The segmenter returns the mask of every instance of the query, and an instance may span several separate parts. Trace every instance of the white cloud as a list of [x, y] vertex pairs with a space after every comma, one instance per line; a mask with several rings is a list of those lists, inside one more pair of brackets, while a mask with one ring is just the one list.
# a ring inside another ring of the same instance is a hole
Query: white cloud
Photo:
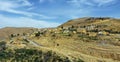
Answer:
[[31, 17], [34, 16], [38, 16], [44, 19], [53, 19], [57, 17], [51, 17], [39, 14], [35, 13], [30, 12], [32, 13], [28, 12], [22, 11], [11, 9], [5, 9], [7, 10], [3, 10], [11, 13], [14, 13], [19, 14]]
[[48, 27], [55, 27], [61, 24], [54, 22], [49, 22], [41, 20], [38, 20], [26, 17], [20, 17], [16, 18], [12, 17], [14, 18], [3, 16], [5, 15], [0, 15], [0, 27], [35, 27], [39, 28]]
[[12, 8], [16, 8], [20, 5], [14, 4], [13, 3], [13, 2], [8, 1], [4, 2], [6, 1], [0, 1], [0, 10], [3, 10]]
[[73, 4], [71, 5], [74, 5], [78, 7], [84, 4], [87, 5], [93, 6], [93, 3], [89, 2], [89, 0], [70, 0], [66, 2]]
[[118, 0], [92, 0], [96, 3], [98, 3], [98, 6], [106, 5], [107, 4], [112, 4], [110, 3], [114, 2]]
[[70, 1], [66, 1], [71, 4], [79, 7], [83, 5], [94, 6], [102, 6], [110, 4], [117, 1], [118, 0], [68, 0]]
[[23, 3], [20, 5], [26, 6], [30, 6], [34, 5], [27, 0], [19, 0], [18, 1]]
[[[6, 0], [4, 1], [0, 0], [0, 10], [3, 11], [4, 11], [17, 14], [28, 16], [28, 17], [37, 16], [41, 17], [43, 19], [53, 19], [57, 17], [51, 17], [37, 13], [30, 12], [19, 10], [20, 7], [29, 6], [33, 7], [32, 6], [32, 4], [27, 0], [15, 0], [17, 1], [10, 0], [12, 1]], [[29, 11], [29, 8], [25, 8], [28, 9]], [[23, 4], [20, 4], [21, 3]]]

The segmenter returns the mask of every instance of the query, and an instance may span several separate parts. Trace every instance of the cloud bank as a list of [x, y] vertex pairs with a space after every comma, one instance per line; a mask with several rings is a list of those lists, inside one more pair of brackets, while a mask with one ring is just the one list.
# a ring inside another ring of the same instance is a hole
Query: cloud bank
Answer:
[[72, 3], [71, 4], [79, 7], [83, 5], [91, 6], [95, 6], [99, 7], [108, 5], [113, 3], [117, 1], [118, 0], [69, 0], [68, 3]]

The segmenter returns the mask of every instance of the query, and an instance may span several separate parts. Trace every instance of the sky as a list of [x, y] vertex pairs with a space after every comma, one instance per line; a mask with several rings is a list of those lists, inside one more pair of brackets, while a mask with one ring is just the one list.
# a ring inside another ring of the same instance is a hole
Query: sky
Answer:
[[0, 28], [7, 27], [32, 27], [39, 28], [52, 27], [56, 27], [68, 21], [69, 20], [77, 18], [88, 17], [109, 17], [120, 18], [120, 0], [0, 0]]

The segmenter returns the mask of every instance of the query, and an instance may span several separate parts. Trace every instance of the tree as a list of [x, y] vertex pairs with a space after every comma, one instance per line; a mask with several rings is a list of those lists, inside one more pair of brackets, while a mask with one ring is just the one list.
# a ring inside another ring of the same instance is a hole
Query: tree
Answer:
[[75, 28], [72, 24], [71, 28]]
[[14, 37], [16, 36], [13, 34], [10, 35], [12, 39]]

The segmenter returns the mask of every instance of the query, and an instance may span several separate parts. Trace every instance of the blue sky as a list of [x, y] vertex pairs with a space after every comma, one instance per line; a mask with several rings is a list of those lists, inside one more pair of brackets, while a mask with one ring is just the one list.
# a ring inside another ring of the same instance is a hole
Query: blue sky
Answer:
[[0, 0], [0, 28], [7, 27], [35, 27], [39, 28], [48, 27], [55, 27], [65, 22], [66, 22], [71, 19], [85, 17], [111, 17], [120, 18], [120, 0]]

